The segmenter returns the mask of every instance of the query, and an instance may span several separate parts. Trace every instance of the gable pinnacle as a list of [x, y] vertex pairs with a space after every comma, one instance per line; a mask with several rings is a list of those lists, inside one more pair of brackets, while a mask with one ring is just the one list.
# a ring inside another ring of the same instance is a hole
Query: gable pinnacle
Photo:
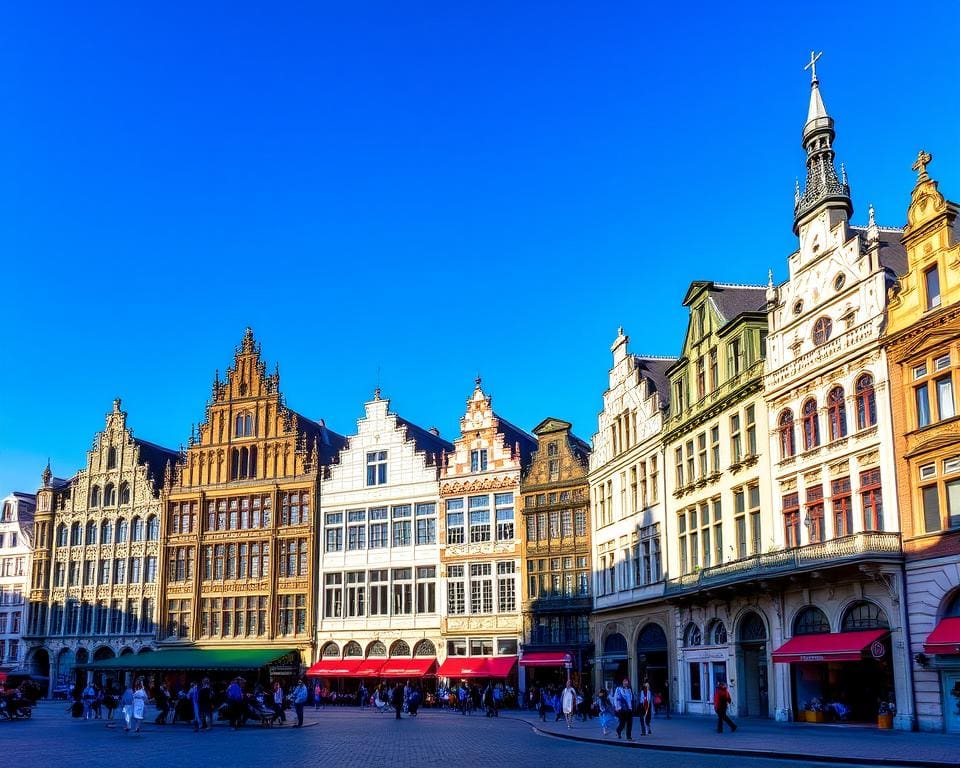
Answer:
[[916, 162], [913, 164], [912, 169], [918, 172], [917, 184], [927, 181], [929, 181], [930, 177], [927, 172], [927, 165], [931, 163], [933, 159], [932, 155], [921, 149], [918, 153]]
[[50, 482], [52, 478], [52, 473], [50, 461], [49, 456], [45, 468], [42, 473], [41, 477], [44, 489], [50, 486]]

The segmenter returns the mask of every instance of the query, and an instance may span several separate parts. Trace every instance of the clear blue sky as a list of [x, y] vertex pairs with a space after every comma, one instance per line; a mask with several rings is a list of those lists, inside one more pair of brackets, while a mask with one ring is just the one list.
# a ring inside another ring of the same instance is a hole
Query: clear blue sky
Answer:
[[769, 267], [781, 281], [794, 240], [791, 228], [794, 177], [804, 174], [800, 138], [810, 87], [804, 64], [812, 48], [825, 51], [819, 69], [825, 101], [837, 124], [836, 150], [849, 171], [858, 223], [872, 201], [882, 224], [902, 225], [914, 178], [910, 167], [921, 146], [936, 156], [930, 169], [947, 195], [960, 200], [960, 17], [955, 3], [704, 3], [701, 9], [661, 3], [460, 3], [7, 3], [0, 12], [0, 241], [4, 316], [0, 332], [0, 490], [35, 490], [47, 455], [60, 476], [76, 472], [115, 395], [121, 396], [138, 436], [176, 448], [202, 418], [214, 369], [226, 369], [247, 325], [253, 325], [269, 366], [280, 363], [283, 390], [290, 406], [349, 434], [381, 374], [383, 390], [403, 416], [453, 437], [478, 370], [500, 414], [529, 430], [547, 415], [568, 418], [588, 440], [595, 429], [617, 325], [625, 326], [634, 352], [677, 354], [686, 320], [680, 302], [691, 279], [763, 283]]

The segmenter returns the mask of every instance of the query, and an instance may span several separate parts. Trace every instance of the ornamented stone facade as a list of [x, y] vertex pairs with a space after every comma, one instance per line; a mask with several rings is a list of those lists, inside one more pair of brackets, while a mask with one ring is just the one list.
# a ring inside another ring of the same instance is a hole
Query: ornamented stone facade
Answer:
[[598, 429], [593, 438], [589, 473], [594, 571], [592, 631], [595, 645], [593, 676], [596, 685], [614, 686], [628, 676], [636, 687], [647, 679], [665, 702], [670, 702], [671, 659], [676, 658], [671, 644], [673, 620], [670, 608], [663, 600], [664, 579], [667, 573], [664, 550], [666, 480], [662, 430], [671, 391], [666, 371], [677, 361], [673, 358], [642, 357], [628, 353], [629, 338], [620, 330], [611, 348], [613, 363], [598, 420]]
[[318, 476], [321, 468], [332, 461], [343, 444], [343, 438], [325, 427], [287, 408], [280, 392], [278, 371], [268, 376], [252, 331], [248, 328], [222, 383], [216, 375], [204, 421], [192, 435], [186, 452], [166, 478], [165, 558], [161, 636], [165, 643], [191, 643], [199, 647], [255, 647], [299, 650], [302, 663], [313, 659], [316, 634]]
[[440, 464], [443, 455], [455, 449], [435, 431], [421, 428], [390, 412], [390, 401], [380, 398], [379, 389], [372, 401], [365, 403], [365, 413], [321, 485], [323, 524], [319, 562], [322, 578], [317, 645], [321, 658], [409, 657], [436, 658], [441, 642], [441, 605], [438, 594], [439, 547], [438, 530]]
[[154, 650], [158, 614], [159, 560], [161, 552], [162, 503], [159, 490], [166, 464], [176, 459], [177, 453], [134, 437], [118, 398], [106, 418], [106, 428], [96, 435], [85, 466], [70, 481], [53, 478], [49, 465], [43, 474], [43, 485], [38, 491], [34, 527], [34, 558], [30, 599], [30, 615], [25, 639], [28, 667], [38, 674], [50, 677], [50, 687], [72, 685], [74, 666], [126, 654]]
[[30, 593], [34, 512], [36, 505], [36, 495], [14, 492], [3, 498], [0, 514], [0, 671], [7, 672], [20, 666], [24, 658], [24, 647], [22, 637], [27, 617], [27, 597]]
[[[548, 417], [532, 430], [539, 444], [521, 481], [523, 500], [522, 529], [524, 540], [525, 579], [522, 579], [523, 653], [552, 651], [571, 654], [576, 684], [587, 684], [591, 677], [588, 662], [591, 647], [589, 627], [591, 604], [592, 561], [589, 514], [589, 485], [587, 479], [589, 445], [571, 433], [571, 423]], [[556, 683], [564, 668], [555, 665], [546, 676]]]
[[732, 582], [723, 596], [712, 594], [707, 587], [715, 578], [735, 572], [751, 557], [770, 548], [775, 542], [770, 512], [768, 453], [764, 434], [767, 417], [762, 388], [766, 328], [766, 288], [693, 281], [683, 301], [691, 314], [681, 356], [667, 372], [671, 385], [670, 413], [663, 430], [667, 464], [666, 537], [670, 575], [664, 590], [675, 606], [672, 642], [678, 647], [678, 673], [673, 702], [679, 712], [710, 713], [716, 682], [727, 681], [737, 715], [766, 716], [769, 710], [768, 669], [771, 619], [767, 608], [758, 604], [757, 581]]
[[493, 412], [491, 398], [482, 391], [479, 377], [460, 423], [460, 435], [454, 442], [454, 451], [446, 456], [440, 474], [440, 496], [442, 508], [440, 531], [440, 556], [445, 612], [441, 624], [445, 656], [514, 656], [518, 654], [522, 631], [520, 581], [522, 574], [522, 534], [517, 525], [515, 506], [519, 498], [521, 473], [536, 447], [534, 439]]
[[[906, 603], [909, 613], [910, 636], [906, 643], [905, 673], [914, 677], [917, 726], [922, 730], [944, 730], [960, 734], [960, 506], [960, 420], [957, 415], [957, 391], [960, 386], [960, 233], [958, 229], [959, 205], [946, 200], [926, 170], [932, 156], [921, 151], [914, 168], [918, 173], [903, 235], [908, 261], [906, 270], [892, 289], [883, 344], [890, 363], [890, 381], [894, 428], [894, 454], [901, 459], [896, 465], [906, 568]], [[957, 626], [954, 645], [931, 643], [930, 635], [942, 627], [949, 627], [951, 619]]]

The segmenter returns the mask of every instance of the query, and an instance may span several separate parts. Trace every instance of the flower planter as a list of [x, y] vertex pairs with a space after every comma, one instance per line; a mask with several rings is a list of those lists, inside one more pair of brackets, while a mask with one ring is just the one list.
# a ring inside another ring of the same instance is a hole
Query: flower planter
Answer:
[[878, 714], [878, 729], [893, 729], [893, 714]]
[[826, 713], [823, 711], [805, 710], [806, 717], [806, 721], [814, 723], [824, 723], [826, 720]]

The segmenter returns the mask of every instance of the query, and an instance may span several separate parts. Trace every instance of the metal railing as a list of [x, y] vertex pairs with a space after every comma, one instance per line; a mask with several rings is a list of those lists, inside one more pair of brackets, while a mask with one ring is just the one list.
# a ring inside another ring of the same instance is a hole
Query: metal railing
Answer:
[[666, 581], [665, 595], [688, 592], [800, 570], [808, 569], [821, 565], [833, 565], [873, 557], [902, 556], [901, 535], [895, 532], [863, 532], [831, 540], [752, 556], [706, 568]]

